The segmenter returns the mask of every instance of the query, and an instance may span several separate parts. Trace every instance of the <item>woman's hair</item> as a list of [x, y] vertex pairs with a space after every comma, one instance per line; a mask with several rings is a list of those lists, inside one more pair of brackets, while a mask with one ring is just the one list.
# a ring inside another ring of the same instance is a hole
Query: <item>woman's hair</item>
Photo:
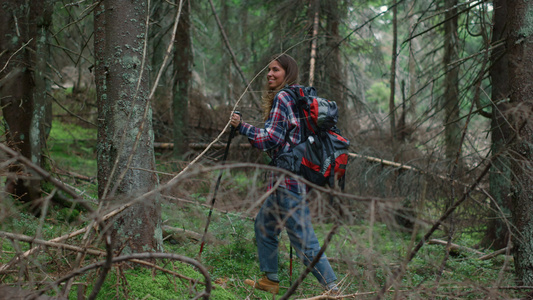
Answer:
[[273, 100], [278, 91], [287, 85], [297, 84], [298, 80], [299, 74], [298, 66], [295, 60], [290, 55], [283, 53], [272, 56], [270, 62], [276, 60], [285, 71], [285, 77], [283, 82], [278, 86], [273, 89], [270, 89], [267, 84], [266, 93], [262, 96], [262, 100], [263, 116], [264, 120], [268, 119], [269, 113], [272, 108]]

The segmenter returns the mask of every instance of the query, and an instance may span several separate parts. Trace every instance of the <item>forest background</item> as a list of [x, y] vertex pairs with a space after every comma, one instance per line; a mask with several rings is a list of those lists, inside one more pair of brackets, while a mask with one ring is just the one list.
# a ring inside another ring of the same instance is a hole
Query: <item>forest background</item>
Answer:
[[[198, 297], [218, 299], [267, 299], [269, 295], [246, 287], [242, 281], [258, 274], [253, 235], [253, 216], [266, 196], [264, 173], [272, 171], [265, 154], [251, 148], [244, 137], [234, 138], [224, 163], [231, 111], [239, 110], [247, 122], [261, 127], [261, 98], [268, 62], [275, 53], [288, 53], [299, 61], [301, 84], [315, 86], [321, 97], [336, 101], [340, 108], [339, 127], [351, 143], [345, 190], [314, 187], [309, 200], [317, 233], [341, 280], [339, 285], [346, 298], [526, 298], [533, 285], [533, 222], [532, 141], [533, 3], [529, 1], [418, 1], [296, 0], [274, 1], [237, 0], [227, 1], [41, 1], [5, 0], [0, 7], [0, 95], [2, 110], [1, 174], [2, 178], [0, 289], [4, 295], [32, 293], [76, 299], [119, 298], [188, 299]], [[286, 235], [282, 234], [282, 298], [328, 298], [307, 274], [306, 269], [291, 253]]]

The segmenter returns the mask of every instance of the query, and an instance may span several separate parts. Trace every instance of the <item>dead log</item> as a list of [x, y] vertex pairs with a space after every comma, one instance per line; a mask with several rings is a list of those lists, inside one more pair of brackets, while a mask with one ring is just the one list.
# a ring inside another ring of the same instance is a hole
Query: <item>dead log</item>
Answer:
[[[484, 255], [484, 253], [475, 249], [463, 246], [458, 245], [453, 243], [450, 243], [450, 250], [452, 250], [458, 252], [463, 251], [467, 251], [472, 252], [479, 255]], [[436, 244], [446, 246], [448, 245], [448, 242], [446, 241], [436, 239], [432, 239], [428, 241], [428, 244]]]
[[167, 225], [163, 225], [162, 227], [164, 240], [165, 239], [167, 239], [171, 238], [176, 241], [181, 241], [185, 239], [187, 239], [192, 240], [197, 242], [201, 240], [202, 239], [202, 235], [196, 232], [180, 228], [172, 227]]
[[[481, 260], [488, 260], [498, 256], [502, 254], [506, 254], [508, 250], [509, 252], [513, 249], [509, 249], [509, 247], [507, 247], [493, 252], [489, 254], [484, 255], [478, 258]], [[510, 254], [509, 259], [511, 260], [514, 258]]]

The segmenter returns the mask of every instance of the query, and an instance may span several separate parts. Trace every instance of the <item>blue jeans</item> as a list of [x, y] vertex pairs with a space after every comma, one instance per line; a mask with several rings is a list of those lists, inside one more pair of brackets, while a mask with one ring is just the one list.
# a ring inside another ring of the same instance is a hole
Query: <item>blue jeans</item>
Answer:
[[[308, 205], [301, 195], [294, 193], [282, 188], [278, 188], [272, 195], [270, 195], [262, 206], [255, 220], [255, 234], [257, 242], [260, 270], [264, 272], [278, 273], [278, 253], [279, 235], [285, 225], [291, 243], [296, 253], [306, 266], [310, 264], [320, 249], [320, 246], [311, 223], [310, 213]], [[314, 267], [312, 271], [313, 275], [318, 279], [319, 283], [325, 286], [337, 279], [331, 266], [325, 254], [323, 254], [319, 261]]]

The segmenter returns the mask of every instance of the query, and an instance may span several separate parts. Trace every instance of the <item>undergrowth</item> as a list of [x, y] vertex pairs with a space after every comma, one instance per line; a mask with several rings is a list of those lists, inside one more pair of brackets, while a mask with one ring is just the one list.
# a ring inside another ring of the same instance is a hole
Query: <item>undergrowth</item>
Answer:
[[[199, 258], [200, 240], [192, 238], [165, 239], [163, 251], [198, 259], [208, 270], [214, 285], [211, 299], [273, 299], [269, 293], [255, 290], [244, 284], [244, 279], [261, 277], [256, 254], [253, 215], [245, 215], [244, 211], [255, 201], [256, 195], [248, 189], [261, 189], [263, 184], [258, 175], [242, 171], [224, 173], [221, 189], [221, 204], [239, 200], [246, 206], [235, 210], [215, 209], [212, 215], [207, 242]], [[336, 220], [343, 223], [326, 252], [337, 275], [343, 294], [358, 294], [357, 299], [372, 299], [390, 276], [399, 270], [412, 249], [421, 239], [427, 227], [420, 225], [416, 233], [404, 231], [383, 222], [360, 219], [353, 223], [332, 219], [323, 223], [315, 223], [315, 232], [322, 242]], [[520, 294], [511, 290], [501, 290], [496, 287], [514, 285], [512, 264], [503, 256], [481, 261], [477, 252], [467, 251], [452, 252], [448, 257], [444, 246], [425, 244], [408, 264], [402, 277], [386, 294], [385, 298], [424, 299], [482, 299], [489, 295], [499, 298], [511, 298]], [[189, 299], [204, 288], [201, 284], [191, 287], [188, 281], [167, 273], [142, 267], [128, 268], [123, 265], [115, 265], [107, 277], [97, 299]], [[49, 142], [50, 155], [57, 169], [66, 170], [89, 177], [96, 177], [95, 130], [55, 122]], [[83, 214], [72, 219], [71, 213], [58, 207], [51, 207], [44, 219], [25, 213], [25, 207], [6, 197], [2, 202], [1, 230], [49, 240], [84, 226], [91, 216]], [[189, 230], [202, 234], [207, 220], [213, 184], [219, 172], [193, 179], [182, 191], [186, 202], [166, 199], [162, 204], [163, 225]], [[24, 279], [42, 280], [61, 277], [71, 271], [75, 255], [67, 251], [50, 247], [27, 262], [26, 273], [35, 275], [14, 274], [2, 275], [2, 283], [14, 283]], [[294, 253], [292, 275], [290, 267], [290, 247], [286, 232], [282, 231], [279, 260], [281, 295], [298, 277], [305, 268]], [[451, 242], [474, 249], [482, 237], [479, 228], [465, 227], [458, 229]], [[0, 262], [5, 264], [18, 254], [30, 248], [30, 243], [2, 239]], [[294, 298], [307, 298], [324, 292], [315, 278], [309, 274], [299, 287]], [[176, 262], [158, 261], [158, 265], [191, 278], [203, 280], [203, 276], [190, 265]], [[84, 288], [86, 296], [90, 292], [99, 273], [95, 270], [77, 277], [69, 298], [76, 299], [77, 288]], [[96, 197], [96, 181], [72, 180], [72, 184]], [[86, 265], [104, 259], [87, 255], [81, 264]], [[448, 239], [445, 231], [437, 231], [432, 238]], [[476, 249], [484, 254], [490, 252], [483, 249]]]

